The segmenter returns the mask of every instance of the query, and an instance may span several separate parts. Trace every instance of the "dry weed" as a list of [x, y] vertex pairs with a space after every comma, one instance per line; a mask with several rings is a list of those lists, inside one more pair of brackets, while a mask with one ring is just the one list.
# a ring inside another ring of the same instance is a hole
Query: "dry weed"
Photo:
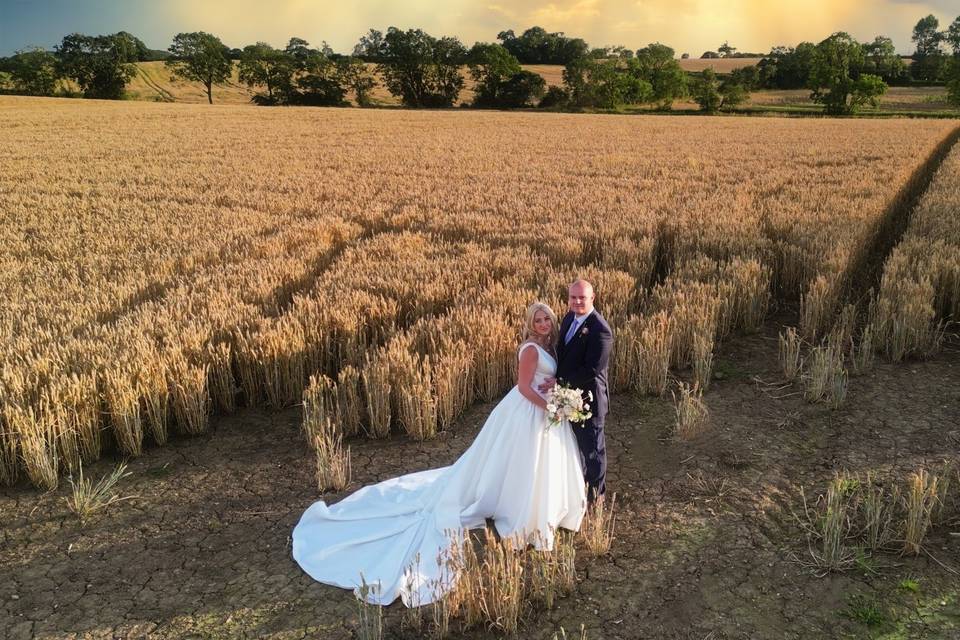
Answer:
[[676, 420], [675, 425], [675, 433], [678, 438], [685, 441], [693, 439], [705, 432], [709, 424], [709, 413], [706, 406], [702, 400], [702, 393], [696, 385], [692, 387], [686, 383], [678, 383], [679, 398], [676, 393], [672, 393], [675, 405]]

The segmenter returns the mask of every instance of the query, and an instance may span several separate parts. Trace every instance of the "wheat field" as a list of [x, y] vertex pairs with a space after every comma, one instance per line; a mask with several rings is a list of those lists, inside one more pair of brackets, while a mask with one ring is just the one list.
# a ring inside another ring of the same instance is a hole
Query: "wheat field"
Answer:
[[281, 407], [304, 403], [307, 442], [333, 424], [341, 436], [383, 437], [397, 431], [428, 439], [476, 400], [495, 398], [509, 387], [522, 310], [540, 297], [561, 311], [565, 284], [578, 275], [595, 281], [599, 306], [618, 334], [613, 377], [617, 388], [664, 394], [671, 370], [707, 381], [714, 345], [733, 332], [758, 327], [775, 301], [802, 301], [802, 329], [812, 340], [829, 330], [838, 307], [915, 172], [955, 128], [952, 121], [799, 120], [334, 109], [253, 109], [236, 106], [97, 102], [2, 97], [0, 126], [6, 135], [0, 150], [0, 337], [0, 482], [11, 483], [24, 476], [44, 489], [56, 487], [61, 474], [114, 448], [131, 457], [177, 433], [205, 432], [211, 416], [251, 405]]
[[878, 295], [870, 311], [870, 323], [874, 334], [886, 356], [896, 362], [910, 356], [923, 356], [937, 349], [943, 338], [945, 320], [957, 321], [960, 317], [960, 190], [960, 147], [955, 146], [942, 163], [914, 212], [903, 237], [886, 261]]

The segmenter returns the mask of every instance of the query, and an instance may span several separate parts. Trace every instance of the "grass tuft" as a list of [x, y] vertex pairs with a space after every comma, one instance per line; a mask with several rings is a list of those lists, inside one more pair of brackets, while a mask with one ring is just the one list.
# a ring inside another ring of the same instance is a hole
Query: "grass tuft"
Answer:
[[78, 469], [78, 478], [75, 482], [72, 474], [68, 477], [71, 488], [71, 494], [67, 499], [68, 508], [79, 518], [81, 524], [85, 524], [93, 514], [116, 502], [132, 498], [133, 496], [120, 497], [114, 490], [120, 480], [130, 475], [126, 470], [126, 463], [121, 463], [110, 473], [104, 476], [95, 484], [83, 474], [82, 463]]

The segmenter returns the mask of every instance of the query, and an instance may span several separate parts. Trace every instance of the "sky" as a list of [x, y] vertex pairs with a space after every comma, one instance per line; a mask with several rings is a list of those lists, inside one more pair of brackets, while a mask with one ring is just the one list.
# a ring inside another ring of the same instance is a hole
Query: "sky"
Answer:
[[742, 51], [767, 52], [774, 45], [793, 45], [802, 41], [816, 42], [837, 31], [846, 31], [864, 42], [879, 34], [892, 37], [899, 53], [911, 53], [910, 35], [914, 24], [929, 13], [939, 18], [943, 29], [960, 14], [960, 0], [414, 0], [0, 0], [0, 56], [30, 46], [53, 48], [67, 33], [78, 32], [94, 35], [125, 30], [139, 37], [152, 49], [166, 49], [177, 32], [206, 31], [215, 34], [228, 46], [239, 48], [260, 40], [281, 48], [293, 36], [304, 38], [316, 47], [325, 40], [338, 52], [349, 53], [361, 35], [371, 28], [421, 28], [434, 36], [455, 35], [468, 47], [476, 41], [495, 41], [498, 32], [511, 28], [518, 34], [533, 25], [583, 38], [592, 46], [623, 45], [633, 50], [657, 41], [698, 58], [704, 50], [714, 50], [726, 40]]

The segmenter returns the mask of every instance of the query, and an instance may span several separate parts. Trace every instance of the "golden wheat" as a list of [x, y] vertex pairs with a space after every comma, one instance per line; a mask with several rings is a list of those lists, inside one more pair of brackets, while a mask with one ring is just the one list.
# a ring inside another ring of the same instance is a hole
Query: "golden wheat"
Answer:
[[833, 409], [839, 408], [845, 401], [849, 374], [844, 365], [844, 358], [842, 346], [830, 339], [826, 344], [812, 349], [810, 353], [808, 370], [805, 374], [804, 396], [808, 402], [828, 402]]
[[941, 498], [938, 491], [939, 476], [931, 474], [924, 469], [919, 469], [917, 472], [910, 474], [902, 500], [905, 513], [903, 523], [903, 552], [918, 555], [923, 547], [923, 542], [932, 523], [933, 515]]
[[870, 320], [877, 346], [887, 358], [897, 361], [909, 356], [924, 357], [937, 351], [943, 339], [942, 323], [960, 321], [960, 220], [957, 215], [960, 205], [960, 148], [955, 145], [945, 158], [912, 215], [904, 236], [885, 263], [879, 292], [871, 307]]
[[599, 556], [608, 552], [613, 542], [616, 522], [616, 493], [610, 497], [600, 496], [590, 504], [580, 530], [580, 535], [588, 550], [595, 556]]
[[702, 392], [696, 385], [692, 387], [684, 382], [678, 382], [679, 397], [672, 392], [674, 398], [676, 419], [674, 427], [674, 433], [680, 440], [692, 440], [707, 430], [709, 422], [709, 412], [702, 400]]
[[795, 328], [791, 327], [787, 327], [779, 336], [779, 357], [783, 376], [786, 381], [793, 381], [800, 375], [802, 368], [801, 341]]
[[[865, 248], [873, 245], [880, 220], [913, 172], [955, 125], [946, 121], [844, 121], [701, 118], [693, 128], [689, 119], [552, 114], [429, 112], [322, 109], [278, 110], [139, 103], [101, 103], [1, 97], [0, 120], [6, 143], [0, 151], [0, 340], [0, 481], [8, 484], [24, 473], [37, 485], [55, 487], [59, 471], [96, 458], [110, 445], [132, 454], [165, 441], [171, 428], [190, 434], [206, 431], [212, 412], [231, 412], [238, 404], [286, 406], [301, 402], [313, 376], [325, 375], [337, 385], [327, 402], [344, 438], [362, 431], [378, 437], [407, 428], [418, 438], [448, 427], [472, 401], [497, 399], [514, 381], [520, 314], [531, 299], [546, 299], [561, 312], [565, 284], [580, 275], [595, 283], [598, 305], [619, 337], [616, 386], [663, 394], [672, 365], [707, 384], [713, 347], [733, 331], [755, 329], [766, 317], [772, 295], [804, 303], [804, 335], [826, 333]], [[957, 295], [949, 247], [944, 244], [931, 284], [937, 317], [955, 314]], [[874, 343], [887, 345], [889, 332], [876, 329]]]

